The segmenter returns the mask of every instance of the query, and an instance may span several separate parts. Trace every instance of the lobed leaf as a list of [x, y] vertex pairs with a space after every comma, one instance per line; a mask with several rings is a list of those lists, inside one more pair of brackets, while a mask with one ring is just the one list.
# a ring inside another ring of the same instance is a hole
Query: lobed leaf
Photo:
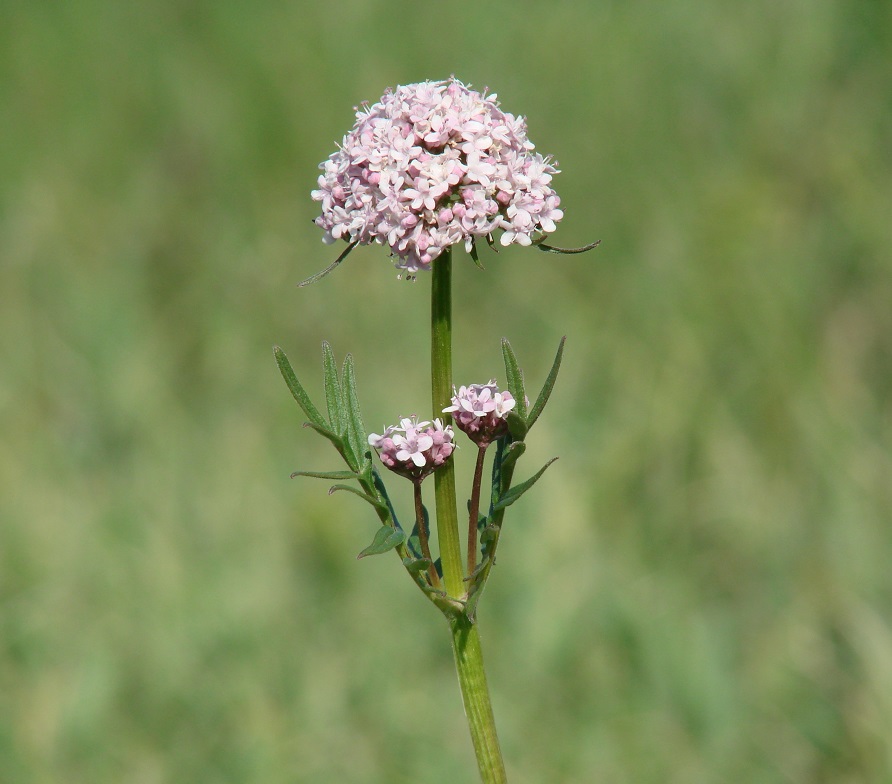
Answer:
[[325, 420], [314, 405], [298, 380], [284, 351], [278, 346], [274, 346], [274, 353], [280, 372], [293, 396], [307, 417], [316, 425], [325, 426]]
[[561, 338], [555, 359], [541, 391], [529, 413], [526, 424], [528, 428], [531, 428], [542, 412], [549, 399], [555, 383], [560, 368], [566, 337]]

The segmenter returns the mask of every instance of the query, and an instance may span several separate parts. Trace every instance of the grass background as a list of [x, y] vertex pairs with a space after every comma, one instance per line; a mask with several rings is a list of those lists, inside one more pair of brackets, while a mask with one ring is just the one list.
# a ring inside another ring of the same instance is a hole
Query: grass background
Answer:
[[476, 776], [444, 626], [390, 558], [353, 560], [375, 529], [372, 515], [352, 497], [326, 497], [324, 485], [287, 480], [294, 468], [337, 469], [327, 445], [307, 431], [276, 370], [269, 347], [281, 342], [310, 390], [321, 391], [320, 342], [355, 353], [366, 421], [370, 428], [429, 406], [426, 382], [428, 280], [399, 284], [381, 248], [359, 248], [339, 272], [305, 291], [293, 285], [332, 260], [312, 221], [315, 168], [352, 124], [352, 107], [394, 84], [450, 75], [497, 91], [506, 110], [527, 115], [533, 142], [558, 158], [565, 219], [553, 241], [567, 247], [604, 239], [593, 255], [563, 258], [516, 249], [484, 254], [485, 274], [463, 260], [456, 272], [456, 377], [469, 382], [502, 375], [498, 339], [509, 335], [532, 383], [541, 382], [561, 334], [569, 335], [565, 367], [549, 411], [536, 428], [521, 477], [556, 453], [563, 458], [511, 514], [480, 618], [502, 743], [513, 782], [891, 782], [892, 702], [892, 5], [880, 0], [509, 2], [243, 2], [59, 3], [6, 1], [0, 38], [0, 782], [28, 782], [457, 782]]

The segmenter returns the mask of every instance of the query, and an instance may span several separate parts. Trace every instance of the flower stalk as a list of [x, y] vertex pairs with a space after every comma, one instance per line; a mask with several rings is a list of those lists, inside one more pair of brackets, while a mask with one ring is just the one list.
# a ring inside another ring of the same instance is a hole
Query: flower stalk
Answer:
[[434, 560], [430, 550], [427, 527], [425, 523], [425, 518], [422, 499], [421, 486], [422, 479], [415, 479], [413, 482], [413, 489], [415, 510], [419, 541], [422, 556], [430, 563], [427, 569], [430, 585], [435, 588], [440, 589], [440, 580], [434, 565]]
[[477, 540], [480, 497], [486, 445], [480, 444], [478, 449], [469, 507], [468, 539], [467, 550], [467, 579], [470, 579], [477, 567]]

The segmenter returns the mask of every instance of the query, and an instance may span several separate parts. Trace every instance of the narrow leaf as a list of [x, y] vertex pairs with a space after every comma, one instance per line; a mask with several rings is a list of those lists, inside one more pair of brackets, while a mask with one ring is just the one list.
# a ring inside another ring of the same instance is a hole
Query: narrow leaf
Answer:
[[551, 394], [560, 368], [566, 337], [561, 338], [555, 359], [540, 393], [527, 418], [527, 427], [531, 428], [542, 412]]
[[480, 541], [485, 551], [490, 542], [493, 541], [499, 532], [499, 528], [494, 525], [487, 525], [480, 534]]
[[326, 268], [297, 284], [298, 287], [305, 287], [315, 282], [324, 277], [334, 270], [347, 256], [356, 246], [360, 241], [356, 240], [351, 242], [345, 250], [337, 257], [335, 261]]
[[526, 447], [525, 443], [522, 441], [515, 441], [508, 446], [506, 454], [503, 459], [501, 466], [501, 471], [503, 472], [510, 468], [515, 464], [519, 457], [524, 454]]
[[492, 506], [498, 499], [501, 493], [503, 487], [507, 488], [510, 484], [510, 479], [512, 474], [512, 470], [504, 472], [502, 470], [503, 461], [506, 455], [509, 442], [510, 435], [498, 438], [496, 452], [493, 459], [491, 473], [491, 483], [490, 514], [492, 510]]
[[337, 471], [325, 472], [303, 471], [294, 471], [289, 478], [306, 477], [317, 478], [331, 480], [359, 479], [359, 475], [355, 472], [351, 471]]
[[361, 490], [352, 486], [342, 484], [338, 484], [331, 487], [328, 492], [329, 496], [338, 491], [347, 491], [363, 499], [374, 507], [386, 510], [387, 508], [385, 503], [364, 492]]
[[545, 471], [557, 458], [553, 458], [541, 469], [532, 477], [524, 482], [509, 489], [493, 506], [493, 510], [497, 511], [511, 505], [516, 501], [535, 484]]
[[405, 534], [389, 526], [381, 526], [376, 533], [371, 544], [359, 553], [357, 560], [367, 556], [385, 553], [401, 544], [405, 538]]
[[341, 438], [331, 431], [327, 426], [319, 425], [314, 422], [307, 422], [302, 426], [311, 428], [321, 435], [328, 439], [343, 456], [344, 443]]
[[283, 350], [278, 346], [274, 346], [274, 353], [277, 364], [283, 377], [293, 396], [307, 417], [317, 425], [325, 426], [325, 420], [310, 400], [306, 392], [298, 380], [288, 359]]
[[470, 251], [470, 255], [473, 261], [477, 267], [481, 270], [486, 270], [482, 264], [479, 260], [477, 248], [475, 242], [472, 242]]
[[339, 436], [343, 438], [346, 433], [346, 414], [344, 407], [341, 387], [334, 355], [329, 343], [325, 340], [322, 345], [323, 351], [324, 388], [325, 392], [330, 425], [331, 429]]
[[479, 576], [488, 565], [485, 559], [477, 564], [473, 572], [469, 575], [463, 578], [463, 581], [469, 583], [473, 586]]
[[356, 390], [355, 369], [352, 356], [348, 353], [344, 362], [342, 377], [343, 395], [346, 406], [348, 439], [355, 455], [362, 465], [366, 462], [365, 456], [369, 451], [366, 433], [362, 418]]
[[505, 364], [508, 387], [516, 401], [516, 405], [514, 409], [518, 416], [525, 421], [526, 417], [526, 399], [522, 372], [518, 365], [516, 357], [507, 339], [503, 338], [501, 342], [503, 356]]
[[522, 441], [526, 436], [528, 429], [527, 423], [520, 414], [513, 410], [508, 413], [506, 419], [511, 436], [518, 441]]
[[384, 500], [390, 515], [390, 518], [397, 529], [402, 531], [402, 527], [399, 522], [393, 506], [389, 498], [385, 484], [376, 470], [372, 468], [370, 468], [373, 478], [373, 484], [380, 498]]
[[585, 246], [567, 249], [547, 245], [540, 242], [534, 244], [541, 251], [565, 255], [584, 253], [593, 249], [600, 245], [601, 239]]

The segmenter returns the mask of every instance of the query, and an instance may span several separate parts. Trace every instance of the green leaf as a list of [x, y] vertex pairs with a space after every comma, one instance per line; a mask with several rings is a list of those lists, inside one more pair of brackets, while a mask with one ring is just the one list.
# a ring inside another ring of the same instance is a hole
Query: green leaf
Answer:
[[498, 526], [492, 525], [488, 525], [481, 533], [480, 540], [483, 545], [494, 539], [499, 530]]
[[325, 426], [325, 420], [310, 400], [306, 392], [298, 380], [288, 359], [283, 350], [278, 346], [274, 346], [274, 353], [277, 364], [283, 377], [293, 396], [307, 417], [317, 425]]
[[505, 493], [501, 497], [493, 506], [493, 510], [497, 511], [511, 505], [516, 501], [535, 484], [545, 471], [557, 458], [553, 458], [540, 469], [534, 476], [522, 483], [511, 488]]
[[491, 543], [495, 541], [499, 532], [499, 528], [494, 525], [488, 525], [481, 531], [480, 536], [481, 549], [483, 558], [483, 563], [487, 561], [489, 557], [491, 549]]
[[423, 558], [406, 558], [402, 561], [405, 567], [410, 573], [415, 574], [425, 571], [430, 567], [430, 560]]
[[329, 496], [338, 491], [344, 491], [349, 492], [361, 498], [373, 506], [380, 509], [387, 510], [386, 504], [378, 499], [366, 493], [359, 489], [349, 485], [338, 484], [331, 487], [328, 492]]
[[481, 270], [486, 270], [482, 264], [479, 260], [478, 254], [476, 246], [476, 242], [472, 242], [470, 251], [470, 255], [473, 261], [477, 267]]
[[476, 614], [478, 606], [485, 584], [485, 580], [475, 580], [472, 585], [465, 607], [465, 612], [469, 620], [472, 624], [476, 624]]
[[348, 246], [336, 259], [332, 264], [320, 272], [315, 274], [296, 285], [299, 287], [305, 287], [324, 277], [334, 270], [347, 256], [356, 246], [359, 242], [357, 239], [348, 244]]
[[376, 533], [371, 544], [359, 553], [357, 560], [368, 556], [384, 553], [398, 546], [404, 541], [405, 537], [404, 533], [388, 526], [381, 526]]
[[343, 454], [344, 444], [341, 438], [339, 437], [324, 425], [319, 425], [314, 422], [307, 422], [302, 426], [307, 427], [312, 429], [329, 440], [335, 446], [339, 453]]
[[331, 480], [358, 479], [360, 478], [356, 472], [350, 471], [337, 471], [325, 472], [303, 471], [294, 471], [289, 478], [306, 477], [317, 478]]
[[513, 410], [508, 412], [506, 419], [511, 436], [518, 441], [522, 441], [526, 436], [528, 429], [525, 419], [517, 412]]
[[544, 252], [548, 252], [566, 255], [583, 253], [592, 250], [600, 245], [601, 239], [584, 246], [577, 248], [572, 248], [566, 249], [547, 245], [542, 242], [546, 237], [544, 235], [539, 241], [534, 243], [535, 247]]
[[522, 420], [526, 421], [526, 399], [524, 387], [523, 375], [518, 365], [516, 357], [507, 339], [503, 338], [501, 342], [503, 356], [505, 364], [508, 387], [516, 401], [515, 409], [513, 409]]
[[519, 457], [523, 455], [526, 449], [526, 446], [524, 442], [519, 440], [510, 444], [507, 448], [506, 454], [503, 458], [501, 465], [501, 471], [503, 472], [510, 468], [515, 464]]
[[477, 579], [487, 566], [486, 558], [484, 560], [477, 564], [471, 574], [462, 579], [463, 581], [470, 584], [473, 589]]
[[556, 380], [560, 368], [566, 337], [561, 338], [559, 345], [553, 364], [540, 393], [527, 418], [527, 427], [531, 428], [542, 412], [550, 396]]
[[353, 451], [360, 464], [365, 464], [369, 462], [365, 456], [370, 453], [356, 390], [355, 369], [352, 355], [347, 354], [344, 363], [342, 376], [343, 396], [346, 404], [347, 424], [347, 435]]
[[403, 530], [399, 522], [394, 508], [390, 500], [385, 484], [376, 470], [373, 468], [370, 468], [373, 479], [373, 485], [379, 496], [385, 503], [389, 512], [390, 518], [397, 529]]
[[330, 344], [325, 340], [322, 345], [323, 351], [324, 388], [331, 430], [343, 438], [346, 433], [346, 415], [336, 363]]

